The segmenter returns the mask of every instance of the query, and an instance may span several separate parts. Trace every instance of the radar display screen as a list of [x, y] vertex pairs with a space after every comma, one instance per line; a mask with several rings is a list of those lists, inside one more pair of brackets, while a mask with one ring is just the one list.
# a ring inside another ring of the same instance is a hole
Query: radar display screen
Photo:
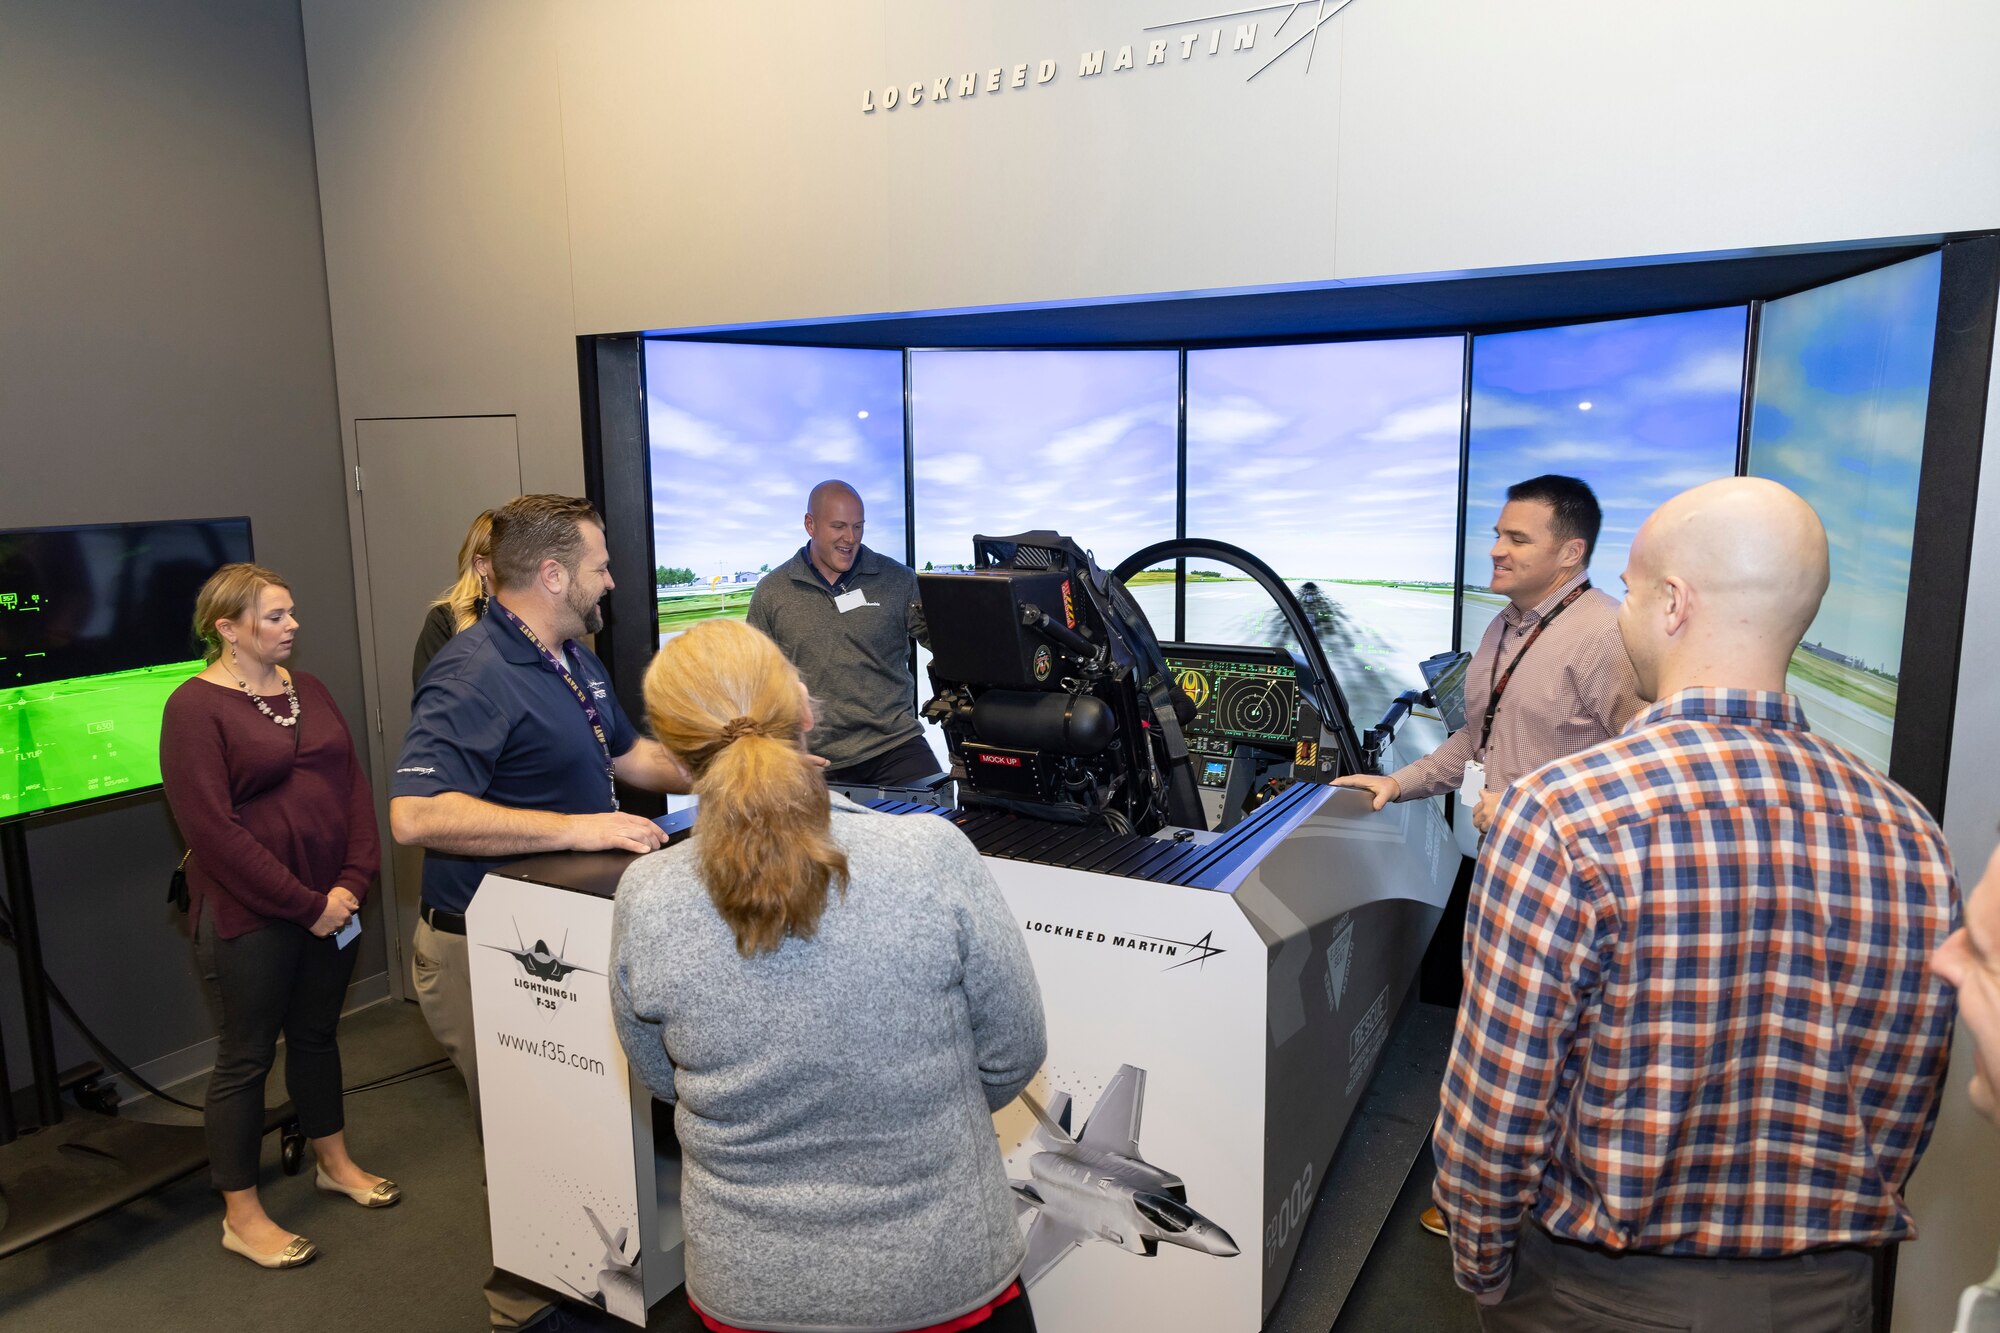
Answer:
[[1191, 753], [1227, 759], [1239, 742], [1290, 748], [1292, 744], [1298, 699], [1296, 671], [1290, 665], [1178, 654], [1169, 649], [1166, 655], [1167, 666], [1196, 707], [1196, 715], [1184, 730]]

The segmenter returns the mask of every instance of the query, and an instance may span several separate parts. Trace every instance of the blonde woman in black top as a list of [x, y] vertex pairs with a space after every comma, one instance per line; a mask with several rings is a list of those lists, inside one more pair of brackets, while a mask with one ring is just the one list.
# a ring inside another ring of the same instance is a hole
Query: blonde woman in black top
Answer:
[[457, 580], [431, 604], [414, 650], [412, 680], [414, 688], [437, 652], [457, 633], [473, 625], [484, 613], [491, 586], [491, 543], [494, 510], [483, 510], [473, 521], [460, 547]]

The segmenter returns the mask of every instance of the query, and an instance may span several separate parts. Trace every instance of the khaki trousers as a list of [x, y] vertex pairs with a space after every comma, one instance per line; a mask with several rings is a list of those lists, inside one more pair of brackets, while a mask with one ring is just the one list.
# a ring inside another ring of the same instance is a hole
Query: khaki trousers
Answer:
[[[476, 1133], [482, 1133], [467, 937], [440, 931], [421, 919], [416, 926], [412, 954], [413, 982], [419, 1006], [432, 1033], [462, 1075], [469, 1095]], [[494, 1267], [484, 1287], [491, 1324], [495, 1329], [515, 1329], [534, 1322], [555, 1302], [549, 1292], [523, 1279]]]

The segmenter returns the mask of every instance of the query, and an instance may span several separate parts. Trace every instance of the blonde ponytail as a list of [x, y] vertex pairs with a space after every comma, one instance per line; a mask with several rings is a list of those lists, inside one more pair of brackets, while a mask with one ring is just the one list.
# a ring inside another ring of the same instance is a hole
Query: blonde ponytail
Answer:
[[831, 887], [846, 888], [847, 856], [831, 838], [829, 791], [803, 749], [804, 695], [797, 672], [769, 638], [739, 621], [717, 620], [700, 623], [668, 643], [649, 666], [642, 687], [654, 736], [689, 767], [699, 801], [695, 843], [701, 877], [718, 912], [731, 928], [742, 956], [777, 951], [786, 936], [813, 937]]
[[462, 542], [458, 557], [458, 576], [453, 584], [431, 603], [432, 607], [445, 606], [451, 610], [455, 633], [464, 631], [477, 622], [489, 594], [487, 575], [480, 570], [479, 562], [487, 562], [490, 570], [492, 535], [494, 510], [488, 509], [477, 515]]

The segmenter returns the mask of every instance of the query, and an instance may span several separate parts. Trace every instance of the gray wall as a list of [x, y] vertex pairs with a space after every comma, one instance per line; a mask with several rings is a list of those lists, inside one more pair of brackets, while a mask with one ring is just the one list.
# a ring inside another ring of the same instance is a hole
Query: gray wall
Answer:
[[[133, 0], [10, 0], [0, 12], [0, 448], [0, 527], [247, 513], [260, 559], [291, 577], [303, 627], [298, 664], [325, 680], [351, 722], [359, 722], [362, 691], [303, 38], [297, 6], [250, 0], [161, 5]], [[28, 835], [49, 969], [93, 1027], [130, 1062], [202, 1065], [212, 1026], [193, 974], [183, 921], [162, 899], [179, 846], [163, 801], [156, 796], [37, 823]], [[12, 1077], [25, 1083], [27, 1064], [11, 955], [0, 955], [0, 1006]], [[380, 928], [364, 933], [357, 978], [383, 972]], [[81, 1045], [58, 1018], [58, 1060], [84, 1059]]]

